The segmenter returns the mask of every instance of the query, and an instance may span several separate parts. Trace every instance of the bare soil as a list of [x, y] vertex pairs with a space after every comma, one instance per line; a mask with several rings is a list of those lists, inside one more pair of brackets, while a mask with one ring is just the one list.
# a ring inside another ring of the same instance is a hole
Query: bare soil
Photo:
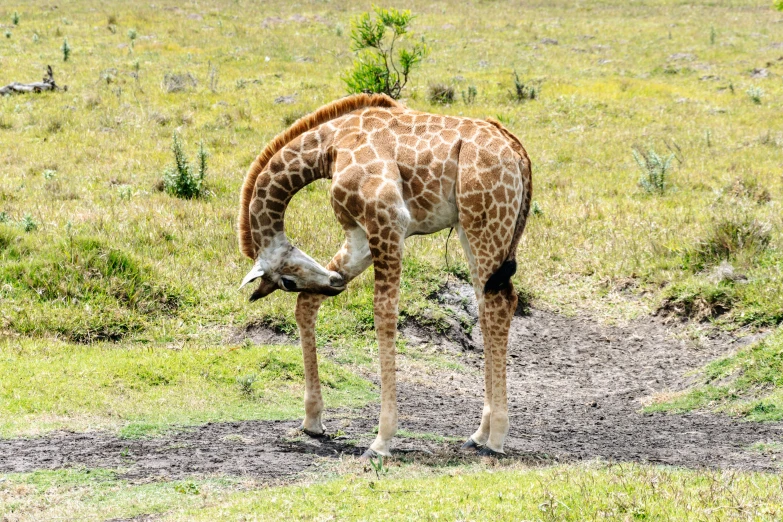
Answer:
[[[751, 341], [708, 330], [695, 341], [687, 325], [668, 324], [657, 318], [646, 318], [621, 327], [605, 326], [585, 317], [567, 317], [536, 309], [514, 318], [509, 348], [509, 401], [511, 428], [506, 448], [508, 458], [536, 462], [594, 459], [659, 463], [681, 466], [781, 471], [773, 457], [747, 449], [756, 442], [783, 441], [783, 423], [756, 423], [710, 413], [676, 415], [640, 413], [643, 400], [656, 393], [677, 391], [688, 385], [688, 372]], [[340, 409], [324, 413], [332, 436], [314, 440], [295, 431], [299, 421], [213, 423], [186, 429], [161, 437], [128, 441], [103, 432], [80, 433], [58, 432], [40, 438], [0, 440], [0, 472], [19, 472], [77, 466], [125, 469], [130, 480], [212, 475], [248, 476], [271, 482], [285, 481], [314, 465], [320, 459], [360, 454], [372, 439], [379, 408], [375, 404], [359, 410]], [[400, 428], [413, 435], [396, 439], [395, 448], [399, 456], [438, 464], [476, 458], [456, 452], [460, 442], [446, 441], [437, 437], [466, 437], [476, 429], [482, 408], [483, 379], [481, 337], [475, 325], [476, 306], [468, 285], [452, 284], [436, 297], [440, 306], [451, 310], [452, 318], [439, 333], [410, 320], [401, 329], [414, 353], [439, 354], [442, 359], [459, 362], [465, 370], [448, 369], [449, 365], [418, 364], [415, 357], [402, 357], [398, 372]], [[267, 339], [253, 328], [251, 336]]]

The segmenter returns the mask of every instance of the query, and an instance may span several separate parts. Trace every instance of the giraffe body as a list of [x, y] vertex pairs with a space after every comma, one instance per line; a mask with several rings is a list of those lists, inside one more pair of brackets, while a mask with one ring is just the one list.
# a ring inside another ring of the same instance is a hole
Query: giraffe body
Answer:
[[[318, 309], [325, 298], [343, 291], [348, 283], [372, 264], [375, 270], [374, 312], [381, 367], [381, 411], [378, 436], [367, 452], [389, 456], [389, 444], [397, 428], [395, 344], [404, 238], [417, 234], [430, 234], [449, 227], [456, 228], [468, 260], [479, 305], [480, 322], [485, 341], [485, 404], [479, 428], [465, 445], [482, 447], [484, 452], [501, 453], [508, 428], [506, 397], [506, 347], [510, 323], [517, 300], [510, 278], [516, 268], [515, 253], [529, 209], [532, 190], [529, 159], [520, 142], [497, 122], [428, 114], [411, 110], [384, 96], [358, 95], [327, 105], [273, 141], [251, 167], [245, 183], [240, 214], [240, 247], [257, 263], [242, 283], [262, 279], [251, 300], [261, 298], [277, 289], [300, 292], [296, 311], [305, 365], [305, 418], [302, 428], [312, 435], [325, 433], [321, 418], [323, 405], [318, 377], [314, 327]], [[297, 191], [314, 179], [331, 177], [331, 201], [336, 217], [346, 232], [346, 242], [325, 268], [291, 245], [285, 236], [283, 222], [286, 205]]]

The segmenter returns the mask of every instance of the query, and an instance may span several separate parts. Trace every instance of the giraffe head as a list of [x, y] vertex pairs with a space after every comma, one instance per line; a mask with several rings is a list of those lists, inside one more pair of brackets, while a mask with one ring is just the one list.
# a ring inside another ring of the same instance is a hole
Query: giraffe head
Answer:
[[306, 254], [292, 245], [283, 234], [278, 239], [260, 253], [253, 267], [243, 280], [240, 289], [251, 282], [260, 279], [261, 283], [249, 298], [251, 302], [267, 296], [274, 291], [278, 289], [290, 292], [307, 292], [333, 296], [345, 291], [346, 283], [343, 277], [336, 272], [327, 270]]

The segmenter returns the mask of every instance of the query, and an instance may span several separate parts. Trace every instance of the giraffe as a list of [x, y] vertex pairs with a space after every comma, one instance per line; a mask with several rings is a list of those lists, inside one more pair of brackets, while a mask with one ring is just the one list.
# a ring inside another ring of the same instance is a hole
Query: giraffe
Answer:
[[[250, 166], [241, 191], [238, 233], [240, 250], [256, 263], [239, 286], [261, 280], [249, 300], [261, 299], [277, 289], [298, 293], [295, 316], [299, 330], [305, 371], [304, 420], [300, 428], [313, 438], [326, 434], [322, 418], [323, 406], [316, 353], [315, 324], [319, 307], [327, 297], [337, 295], [370, 265], [374, 266], [374, 319], [380, 360], [381, 406], [378, 435], [362, 457], [390, 456], [390, 445], [397, 428], [395, 344], [404, 238], [417, 234], [429, 234], [450, 227], [455, 228], [468, 261], [479, 310], [480, 327], [484, 337], [484, 404], [478, 428], [461, 447], [476, 450], [482, 455], [502, 454], [509, 427], [506, 380], [506, 354], [510, 324], [518, 299], [510, 279], [516, 270], [516, 251], [529, 212], [532, 188], [530, 159], [520, 141], [497, 121], [429, 114], [412, 110], [384, 95], [360, 94], [337, 100], [304, 117], [272, 140]], [[285, 235], [284, 218], [287, 205], [297, 191], [318, 178], [331, 178], [331, 206], [346, 235], [345, 242], [325, 268], [293, 246]]]

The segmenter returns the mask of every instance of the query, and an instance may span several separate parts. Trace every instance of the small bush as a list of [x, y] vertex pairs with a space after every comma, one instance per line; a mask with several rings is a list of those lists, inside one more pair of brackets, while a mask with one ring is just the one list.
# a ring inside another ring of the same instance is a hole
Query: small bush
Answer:
[[634, 158], [642, 171], [642, 175], [639, 182], [640, 186], [648, 193], [654, 193], [663, 194], [668, 187], [669, 184], [667, 180], [668, 175], [674, 155], [674, 153], [666, 157], [661, 156], [652, 148], [645, 152], [638, 148], [632, 150]]
[[461, 96], [462, 94], [462, 99], [464, 104], [469, 105], [475, 103], [477, 95], [477, 88], [473, 85], [469, 86], [467, 91], [462, 91]]
[[540, 205], [537, 201], [533, 201], [532, 203], [531, 210], [532, 215], [536, 216], [543, 215], [543, 210]]
[[178, 74], [174, 73], [170, 74], [168, 73], [164, 75], [163, 86], [164, 90], [169, 93], [180, 92], [197, 86], [197, 80], [190, 72]]
[[733, 307], [736, 299], [734, 288], [730, 286], [701, 284], [703, 285], [676, 285], [668, 290], [669, 297], [665, 298], [663, 302], [658, 309], [657, 314], [665, 316], [672, 316], [699, 321], [716, 318], [730, 311]]
[[163, 176], [163, 188], [170, 195], [185, 199], [191, 199], [205, 196], [204, 180], [207, 172], [207, 154], [202, 142], [199, 146], [197, 170], [190, 165], [183, 151], [181, 142], [176, 132], [173, 136], [172, 151], [174, 155], [174, 164], [165, 169]]
[[15, 11], [12, 16], [12, 22], [14, 26], [17, 26], [19, 24], [20, 18], [18, 12]]
[[428, 98], [431, 104], [440, 104], [444, 105], [453, 103], [455, 94], [453, 87], [443, 84], [437, 83], [439, 84], [431, 84], [429, 87]]
[[62, 49], [63, 57], [64, 62], [67, 62], [70, 56], [71, 51], [71, 47], [68, 43], [67, 39], [65, 39], [61, 48]]
[[34, 219], [31, 215], [27, 214], [22, 219], [19, 223], [22, 229], [26, 232], [31, 232], [37, 230], [38, 226]]
[[764, 95], [764, 91], [761, 88], [753, 86], [748, 89], [747, 93], [751, 100], [756, 104], [762, 104], [762, 96]]
[[252, 396], [253, 392], [253, 385], [257, 380], [257, 374], [250, 374], [245, 376], [237, 377], [236, 381], [239, 386], [241, 393], [246, 396]]
[[763, 251], [769, 246], [771, 239], [771, 226], [748, 216], [741, 217], [726, 217], [719, 220], [713, 225], [707, 236], [686, 254], [686, 265], [690, 265], [695, 270], [701, 270], [708, 266], [717, 264], [722, 261], [726, 261], [743, 251], [752, 255], [757, 255]]
[[368, 11], [351, 20], [352, 50], [358, 54], [351, 70], [344, 74], [342, 78], [350, 93], [384, 93], [395, 99], [399, 98], [403, 89], [407, 83], [411, 72], [420, 65], [427, 52], [427, 48], [422, 41], [406, 47], [399, 46], [409, 33], [409, 26], [413, 16], [409, 10], [384, 9], [377, 7], [373, 7], [375, 18]]
[[536, 87], [524, 83], [519, 77], [515, 70], [513, 73], [514, 77], [514, 91], [512, 91], [512, 96], [517, 102], [521, 102], [525, 100], [535, 100], [539, 94]]

